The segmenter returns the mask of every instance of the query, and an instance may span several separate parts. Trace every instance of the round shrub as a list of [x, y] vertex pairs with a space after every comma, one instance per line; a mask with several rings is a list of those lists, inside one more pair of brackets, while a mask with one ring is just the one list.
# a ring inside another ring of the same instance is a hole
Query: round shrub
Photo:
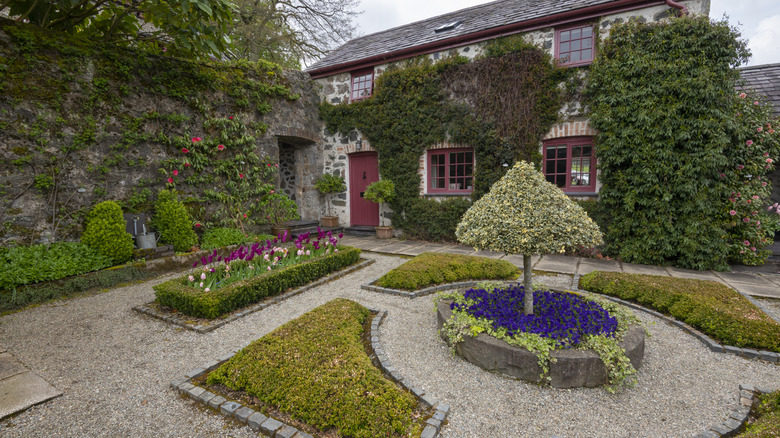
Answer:
[[116, 265], [126, 262], [131, 258], [133, 250], [132, 236], [126, 232], [126, 226], [121, 207], [115, 201], [104, 201], [95, 206], [88, 215], [86, 228], [82, 236], [81, 241], [109, 259]]
[[152, 220], [152, 227], [159, 232], [161, 242], [173, 245], [176, 252], [181, 252], [188, 251], [194, 246], [198, 244], [198, 239], [192, 227], [193, 220], [183, 204], [179, 201], [175, 193], [166, 190], [162, 190], [158, 193], [158, 197], [155, 207], [155, 215]]

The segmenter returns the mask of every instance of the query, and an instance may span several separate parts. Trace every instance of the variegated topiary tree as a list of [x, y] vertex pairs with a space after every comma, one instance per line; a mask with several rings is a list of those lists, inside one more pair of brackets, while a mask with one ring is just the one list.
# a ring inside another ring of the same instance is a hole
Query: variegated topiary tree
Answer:
[[516, 164], [502, 179], [495, 183], [487, 194], [473, 204], [463, 217], [456, 230], [456, 236], [461, 243], [477, 248], [511, 254], [523, 254], [523, 260], [525, 295], [524, 310], [527, 315], [533, 314], [533, 305], [531, 255], [536, 254], [545, 254], [564, 251], [578, 246], [593, 246], [602, 243], [602, 235], [598, 227], [588, 216], [585, 211], [569, 198], [558, 188], [545, 180], [544, 176], [530, 164], [523, 161]]

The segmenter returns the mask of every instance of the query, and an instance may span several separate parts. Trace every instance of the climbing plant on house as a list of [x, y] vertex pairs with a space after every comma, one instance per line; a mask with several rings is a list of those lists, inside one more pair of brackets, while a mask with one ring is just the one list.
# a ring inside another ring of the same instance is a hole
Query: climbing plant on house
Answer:
[[[671, 264], [694, 269], [726, 269], [729, 252], [729, 229], [733, 227], [728, 199], [735, 181], [745, 182], [745, 171], [737, 175], [732, 167], [737, 157], [752, 162], [761, 157], [736, 154], [731, 150], [739, 141], [758, 140], [745, 136], [746, 117], [739, 117], [734, 90], [740, 74], [735, 68], [747, 59], [749, 52], [739, 33], [725, 22], [710, 22], [707, 17], [682, 17], [661, 24], [625, 23], [614, 27], [592, 63], [587, 92], [592, 126], [600, 132], [595, 141], [601, 181], [600, 200], [609, 211], [610, 221], [605, 233], [606, 252], [629, 262], [652, 264]], [[754, 131], [758, 128], [752, 118], [749, 124]]]
[[[454, 145], [468, 145], [474, 148], [475, 160], [473, 201], [480, 198], [506, 172], [506, 166], [520, 159], [539, 161], [539, 141], [556, 120], [566, 92], [557, 85], [573, 76], [569, 71], [557, 68], [546, 52], [526, 42], [520, 37], [511, 37], [487, 43], [484, 55], [472, 61], [462, 57], [454, 56], [434, 64], [427, 58], [414, 59], [391, 66], [377, 79], [373, 95], [366, 100], [334, 106], [325, 102], [321, 108], [321, 115], [330, 131], [345, 134], [358, 129], [378, 153], [380, 176], [394, 181], [397, 196], [390, 205], [394, 212], [393, 225], [414, 236], [436, 240], [443, 239], [454, 240], [455, 226], [471, 204], [467, 199], [457, 198], [439, 202], [419, 197], [420, 177], [418, 173], [419, 158], [431, 145], [446, 141]], [[498, 94], [511, 97], [496, 104]]]

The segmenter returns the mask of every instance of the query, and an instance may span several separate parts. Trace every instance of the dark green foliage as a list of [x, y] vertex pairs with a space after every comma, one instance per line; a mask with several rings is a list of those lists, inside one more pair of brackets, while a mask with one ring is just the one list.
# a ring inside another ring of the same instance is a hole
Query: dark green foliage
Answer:
[[172, 244], [176, 252], [183, 252], [188, 251], [194, 246], [198, 245], [198, 239], [193, 227], [193, 220], [182, 203], [178, 199], [175, 193], [166, 190], [162, 190], [158, 193], [158, 197], [155, 207], [155, 214], [152, 220], [152, 227], [160, 233], [160, 242], [165, 243]]
[[755, 422], [748, 425], [744, 433], [737, 435], [741, 438], [771, 438], [780, 436], [780, 390], [759, 396], [759, 404], [754, 410], [754, 415], [758, 418]]
[[414, 290], [433, 285], [469, 280], [507, 280], [517, 278], [520, 271], [516, 266], [506, 261], [487, 258], [454, 254], [430, 253], [423, 253], [389, 272], [376, 281], [377, 285], [390, 288], [409, 290]]
[[207, 380], [209, 384], [223, 384], [232, 389], [243, 391], [259, 400], [262, 407], [272, 407], [322, 431], [332, 431], [338, 436], [361, 438], [420, 436], [425, 412], [419, 409], [414, 395], [399, 389], [397, 385], [384, 377], [381, 371], [373, 366], [363, 344], [364, 329], [370, 315], [369, 311], [355, 302], [344, 299], [335, 299], [284, 325], [238, 352], [234, 357], [210, 374]]
[[200, 248], [206, 250], [241, 244], [249, 242], [262, 241], [275, 238], [269, 235], [256, 235], [252, 234], [246, 235], [238, 229], [234, 228], [213, 228], [205, 232], [201, 240]]
[[112, 260], [101, 254], [91, 247], [82, 243], [68, 242], [66, 243], [55, 243], [50, 245], [18, 246], [4, 249], [0, 253], [0, 290], [11, 290], [18, 286], [59, 279], [70, 276], [98, 270], [112, 266]]
[[96, 205], [88, 214], [86, 228], [81, 238], [82, 242], [108, 258], [116, 265], [126, 262], [131, 258], [133, 249], [132, 236], [126, 232], [126, 225], [121, 208], [115, 201], [105, 201]]
[[603, 203], [596, 199], [591, 200], [574, 200], [597, 225], [602, 232], [608, 229], [609, 222], [609, 213], [605, 208]]
[[0, 313], [21, 309], [29, 305], [44, 303], [54, 299], [65, 298], [95, 288], [108, 288], [123, 283], [151, 278], [153, 274], [145, 270], [129, 266], [115, 269], [109, 269], [55, 281], [28, 286], [18, 287], [14, 290], [0, 291]]
[[[401, 67], [390, 67], [377, 80], [374, 93], [369, 99], [335, 106], [326, 103], [321, 106], [321, 115], [330, 131], [345, 134], [358, 129], [378, 153], [380, 176], [395, 182], [396, 198], [389, 204], [394, 213], [393, 226], [418, 234], [439, 234], [420, 230], [422, 224], [408, 212], [419, 196], [420, 178], [418, 171], [419, 158], [427, 148], [439, 142], [473, 146], [475, 154], [474, 186], [473, 199], [481, 197], [506, 172], [503, 164], [512, 165], [517, 158], [525, 157], [539, 159], [539, 141], [556, 119], [563, 100], [558, 84], [572, 74], [573, 69], [557, 69], [545, 52], [517, 38], [512, 37], [489, 44], [487, 56], [471, 62], [459, 56], [431, 64], [427, 58], [409, 61]], [[465, 81], [463, 77], [500, 77], [498, 81]], [[495, 105], [498, 93], [513, 97], [501, 100], [507, 105]], [[474, 102], [474, 107], [461, 103], [465, 101]], [[443, 205], [441, 210], [448, 210], [451, 206]], [[446, 238], [454, 241], [454, 234]], [[456, 100], [448, 99], [454, 93]]]
[[471, 205], [470, 199], [456, 197], [439, 201], [423, 198], [414, 199], [407, 208], [404, 233], [413, 238], [428, 241], [455, 241], [455, 230], [462, 217]]
[[212, 319], [266, 298], [280, 294], [288, 289], [306, 284], [357, 262], [360, 255], [360, 249], [341, 246], [339, 252], [277, 270], [273, 270], [265, 274], [204, 293], [204, 290], [187, 286], [187, 276], [154, 286], [158, 303], [189, 315], [202, 318]]
[[780, 325], [736, 291], [722, 284], [710, 281], [669, 277], [596, 271], [581, 277], [580, 287], [586, 290], [627, 300], [658, 311], [690, 325], [722, 343], [728, 345], [780, 352]]
[[728, 125], [732, 116], [733, 90], [740, 73], [735, 69], [749, 54], [738, 33], [725, 23], [710, 23], [707, 17], [688, 18], [671, 19], [667, 24], [646, 24], [631, 22], [615, 26], [592, 64], [587, 93], [592, 126], [600, 132], [596, 144], [601, 183], [600, 200], [609, 212], [610, 222], [606, 230], [606, 252], [629, 262], [663, 265], [671, 264], [694, 269], [725, 269], [727, 250], [724, 238], [724, 185], [718, 178], [726, 163], [725, 149], [729, 147]]

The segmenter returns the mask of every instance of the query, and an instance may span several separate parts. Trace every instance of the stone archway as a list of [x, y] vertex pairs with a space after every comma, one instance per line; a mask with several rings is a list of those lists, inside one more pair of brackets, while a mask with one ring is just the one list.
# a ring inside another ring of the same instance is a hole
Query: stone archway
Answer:
[[318, 175], [318, 150], [314, 141], [305, 138], [289, 136], [277, 136], [279, 151], [279, 189], [298, 204], [298, 211], [302, 220], [317, 220], [319, 216], [319, 206], [320, 202], [319, 195], [314, 186]]

